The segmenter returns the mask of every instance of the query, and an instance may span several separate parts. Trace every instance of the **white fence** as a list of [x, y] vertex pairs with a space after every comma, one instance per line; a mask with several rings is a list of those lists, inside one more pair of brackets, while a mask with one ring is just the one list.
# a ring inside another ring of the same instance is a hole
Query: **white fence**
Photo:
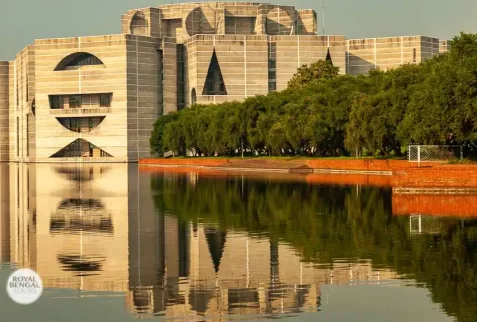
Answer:
[[409, 145], [408, 148], [408, 158], [409, 162], [434, 162], [454, 160], [463, 160], [463, 147], [458, 145]]

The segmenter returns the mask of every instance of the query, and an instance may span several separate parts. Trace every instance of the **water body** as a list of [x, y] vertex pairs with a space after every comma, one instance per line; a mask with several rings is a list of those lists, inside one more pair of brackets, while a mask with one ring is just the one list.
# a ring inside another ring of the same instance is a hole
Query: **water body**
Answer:
[[23, 306], [11, 302], [5, 291], [0, 291], [0, 321], [135, 321], [139, 319], [186, 321], [272, 320], [297, 321], [475, 321], [477, 293], [477, 221], [469, 217], [442, 217], [423, 214], [393, 214], [393, 191], [389, 188], [306, 183], [299, 175], [241, 175], [157, 172], [138, 169], [136, 165], [115, 164], [77, 165], [42, 164], [32, 165], [2, 164], [0, 168], [0, 286], [13, 270], [20, 267], [32, 268], [41, 276], [45, 289], [41, 298], [33, 305]]

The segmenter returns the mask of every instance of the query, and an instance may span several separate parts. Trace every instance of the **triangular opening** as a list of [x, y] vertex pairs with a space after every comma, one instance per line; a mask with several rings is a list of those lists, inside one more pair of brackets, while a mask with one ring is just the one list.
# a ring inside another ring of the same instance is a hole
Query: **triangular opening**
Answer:
[[218, 272], [226, 240], [226, 233], [213, 228], [205, 228], [205, 233], [206, 239], [211, 256], [213, 261], [214, 269], [216, 273]]
[[227, 95], [226, 89], [220, 66], [218, 61], [216, 53], [214, 49], [208, 71], [203, 90], [202, 95]]
[[53, 158], [68, 158], [75, 157], [73, 158], [83, 157], [87, 158], [94, 157], [103, 158], [108, 157], [112, 157], [111, 155], [89, 142], [83, 139], [77, 139], [68, 145], [51, 156]]
[[330, 50], [328, 47], [328, 49], [325, 61], [331, 63], [329, 64], [333, 65], [332, 59], [331, 57]]

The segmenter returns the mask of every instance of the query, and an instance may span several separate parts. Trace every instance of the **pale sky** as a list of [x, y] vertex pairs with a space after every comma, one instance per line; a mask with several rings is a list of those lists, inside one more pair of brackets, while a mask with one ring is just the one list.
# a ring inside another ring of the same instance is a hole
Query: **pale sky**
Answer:
[[[325, 0], [325, 34], [343, 35], [349, 38], [366, 38], [392, 36], [427, 35], [443, 39], [450, 39], [461, 32], [477, 33], [477, 0]], [[0, 0], [0, 60], [11, 60], [17, 52], [38, 38], [51, 38], [95, 35], [116, 34], [121, 33], [121, 15], [128, 10], [174, 2], [189, 2], [174, 0], [74, 0]], [[272, 3], [294, 5], [299, 9], [314, 9], [318, 12], [319, 34], [323, 34], [322, 13], [322, 0], [277, 0]]]

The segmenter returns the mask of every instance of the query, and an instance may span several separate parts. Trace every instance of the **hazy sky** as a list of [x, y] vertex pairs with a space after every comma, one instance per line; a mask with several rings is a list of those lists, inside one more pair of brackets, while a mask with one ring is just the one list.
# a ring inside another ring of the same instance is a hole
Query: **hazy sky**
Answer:
[[[325, 0], [325, 27], [326, 34], [344, 35], [349, 38], [416, 35], [421, 34], [448, 40], [461, 31], [477, 33], [477, 0]], [[17, 52], [37, 38], [50, 38], [94, 35], [115, 34], [121, 32], [121, 15], [128, 10], [174, 2], [187, 2], [189, 1], [165, 0], [74, 0], [0, 0], [0, 60], [11, 60]], [[294, 4], [298, 9], [314, 8], [318, 13], [320, 33], [322, 33], [322, 0], [277, 0], [272, 3], [283, 4]]]

